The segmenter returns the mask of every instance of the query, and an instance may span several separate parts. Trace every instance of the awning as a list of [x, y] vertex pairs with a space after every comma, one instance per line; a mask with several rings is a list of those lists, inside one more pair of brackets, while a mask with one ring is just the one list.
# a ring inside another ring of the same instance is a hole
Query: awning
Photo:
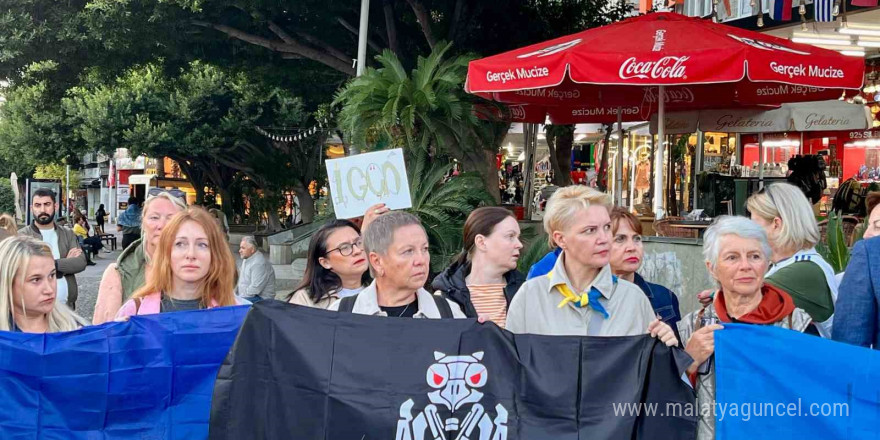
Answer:
[[[816, 131], [861, 130], [869, 128], [871, 121], [869, 109], [862, 105], [852, 104], [837, 100], [786, 104], [775, 109], [765, 110], [745, 110], [741, 109], [674, 112], [666, 114], [666, 134], [680, 134], [693, 133], [699, 130], [705, 132], [749, 133], [769, 133], [791, 131]], [[650, 129], [652, 134], [657, 134], [657, 118], [655, 114], [651, 121]]]

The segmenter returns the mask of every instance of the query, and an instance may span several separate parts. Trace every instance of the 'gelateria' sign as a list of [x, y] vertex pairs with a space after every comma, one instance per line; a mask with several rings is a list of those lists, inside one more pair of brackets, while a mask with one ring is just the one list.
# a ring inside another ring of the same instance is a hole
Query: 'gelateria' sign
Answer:
[[369, 207], [378, 203], [384, 203], [389, 209], [404, 209], [412, 206], [402, 149], [394, 149], [356, 155], [344, 158], [327, 160], [326, 164], [333, 204], [337, 218], [344, 219], [362, 216]]

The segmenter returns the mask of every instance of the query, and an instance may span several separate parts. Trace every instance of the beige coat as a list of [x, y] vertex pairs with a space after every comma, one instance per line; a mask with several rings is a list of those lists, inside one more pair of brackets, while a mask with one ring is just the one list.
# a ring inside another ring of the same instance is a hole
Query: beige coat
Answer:
[[331, 292], [323, 297], [318, 302], [313, 302], [308, 293], [307, 289], [300, 289], [294, 293], [288, 302], [292, 304], [315, 308], [328, 309], [333, 303], [339, 299], [337, 292]]

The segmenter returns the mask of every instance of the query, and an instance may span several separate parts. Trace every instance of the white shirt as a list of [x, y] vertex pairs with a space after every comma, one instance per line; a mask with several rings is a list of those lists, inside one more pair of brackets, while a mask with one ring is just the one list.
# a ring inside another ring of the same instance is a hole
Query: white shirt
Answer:
[[[52, 229], [39, 229], [44, 242], [48, 244], [52, 252], [53, 258], [58, 259], [62, 258], [60, 254], [57, 233], [54, 228]], [[59, 276], [56, 278], [57, 286], [56, 301], [66, 305], [68, 297], [68, 285], [64, 276]]]

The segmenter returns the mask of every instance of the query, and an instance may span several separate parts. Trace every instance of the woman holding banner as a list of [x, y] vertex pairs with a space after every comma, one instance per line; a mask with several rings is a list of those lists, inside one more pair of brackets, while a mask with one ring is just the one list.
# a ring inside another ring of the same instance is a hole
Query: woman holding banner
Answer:
[[612, 274], [610, 258], [612, 236], [610, 215], [611, 201], [609, 196], [589, 187], [578, 185], [559, 189], [549, 200], [544, 218], [544, 227], [551, 241], [562, 250], [552, 270], [548, 274], [528, 280], [512, 300], [507, 317], [507, 329], [512, 332], [551, 335], [603, 336], [628, 336], [648, 333], [670, 346], [679, 344], [671, 327], [655, 317], [650, 301], [637, 286]]
[[144, 204], [141, 228], [142, 238], [123, 250], [115, 264], [110, 264], [104, 272], [101, 281], [92, 322], [96, 325], [113, 320], [125, 300], [129, 299], [135, 291], [144, 285], [146, 276], [152, 264], [152, 257], [157, 247], [162, 230], [174, 215], [186, 209], [185, 194], [178, 190], [166, 190], [154, 187]]
[[464, 225], [464, 249], [458, 259], [448, 268], [434, 279], [432, 287], [449, 299], [459, 305], [467, 316], [491, 321], [504, 329], [509, 305], [525, 278], [517, 269], [517, 262], [523, 246], [519, 239], [520, 228], [512, 212], [502, 207], [481, 207], [471, 212]]
[[0, 330], [5, 331], [32, 333], [44, 333], [76, 330], [86, 325], [86, 321], [77, 315], [65, 305], [56, 301], [56, 275], [55, 260], [49, 246], [45, 243], [26, 236], [15, 236], [0, 241], [0, 317]]
[[730, 323], [768, 325], [803, 332], [811, 322], [810, 315], [796, 307], [792, 296], [764, 281], [772, 252], [766, 233], [759, 224], [743, 217], [722, 216], [705, 232], [703, 251], [707, 268], [720, 287], [711, 304], [684, 317], [679, 325], [680, 334], [686, 345], [686, 352], [695, 360], [687, 371], [697, 392], [697, 401], [700, 417], [698, 424], [698, 440], [710, 440], [714, 438], [714, 416], [715, 390], [714, 363], [710, 360], [714, 353], [714, 331], [723, 329], [719, 324]]
[[146, 284], [135, 292], [130, 300], [124, 304], [117, 314], [116, 319], [123, 319], [131, 316], [178, 311], [195, 310], [249, 303], [234, 296], [236, 267], [234, 258], [222, 232], [211, 215], [201, 207], [193, 207], [174, 216], [162, 231], [147, 278]]
[[430, 258], [427, 235], [418, 218], [406, 212], [396, 211], [381, 216], [372, 221], [364, 230], [363, 242], [374, 280], [372, 284], [356, 295], [343, 298], [331, 305], [330, 310], [370, 315], [400, 318], [426, 318], [430, 319], [465, 318], [458, 305], [440, 296], [434, 295], [422, 288], [427, 281], [430, 267]]

